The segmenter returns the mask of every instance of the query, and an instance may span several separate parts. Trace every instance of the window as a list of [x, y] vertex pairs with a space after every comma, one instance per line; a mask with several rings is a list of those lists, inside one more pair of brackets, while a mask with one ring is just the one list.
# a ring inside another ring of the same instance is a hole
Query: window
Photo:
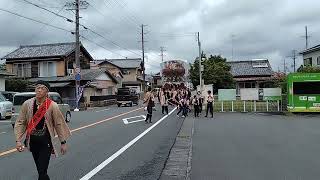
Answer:
[[317, 59], [317, 65], [320, 65], [320, 56], [318, 56]]
[[112, 95], [113, 91], [113, 87], [108, 87], [107, 89], [107, 93], [108, 95]]
[[318, 82], [294, 82], [293, 85], [293, 94], [302, 94], [300, 95], [307, 94], [320, 94], [320, 81]]
[[304, 66], [312, 66], [312, 57], [304, 59]]
[[52, 95], [54, 96], [50, 96], [51, 99], [58, 104], [63, 104], [63, 102], [60, 96]]
[[0, 96], [0, 102], [6, 101], [6, 99], [1, 93]]
[[52, 62], [49, 61], [45, 62], [39, 62], [39, 77], [48, 77], [57, 76], [56, 71], [56, 62]]
[[31, 77], [31, 63], [14, 63], [13, 66], [13, 73], [17, 75], [19, 77]]
[[123, 70], [123, 74], [126, 75], [130, 75], [130, 71], [128, 70]]

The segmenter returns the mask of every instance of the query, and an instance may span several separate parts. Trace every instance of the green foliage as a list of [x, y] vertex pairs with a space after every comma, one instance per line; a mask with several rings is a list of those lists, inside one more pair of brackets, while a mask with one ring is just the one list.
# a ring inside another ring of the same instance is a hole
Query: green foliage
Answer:
[[8, 79], [5, 81], [6, 87], [6, 91], [24, 92], [28, 91], [27, 86], [28, 88], [29, 82], [30, 81], [19, 79]]
[[273, 81], [274, 87], [280, 87], [282, 89], [282, 93], [285, 94], [287, 93], [287, 75], [283, 73], [275, 73], [274, 75], [274, 79]]
[[298, 68], [297, 72], [306, 73], [320, 73], [320, 67], [305, 66], [302, 66], [302, 65]]
[[[226, 59], [220, 56], [214, 56], [210, 55], [210, 57], [203, 60], [202, 59], [202, 63], [204, 66], [203, 77], [205, 84], [213, 84], [213, 88], [214, 94], [218, 89], [229, 88], [233, 88], [236, 86], [235, 85], [232, 74], [230, 73], [230, 69], [231, 67], [226, 63]], [[199, 61], [197, 58], [194, 63], [190, 65], [191, 69], [190, 70], [190, 78], [192, 82], [194, 87], [195, 87], [200, 84], [199, 77]]]

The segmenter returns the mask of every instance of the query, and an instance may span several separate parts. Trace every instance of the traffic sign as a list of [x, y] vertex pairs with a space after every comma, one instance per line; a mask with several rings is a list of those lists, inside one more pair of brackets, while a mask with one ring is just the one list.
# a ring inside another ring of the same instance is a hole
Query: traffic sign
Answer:
[[81, 80], [81, 76], [78, 72], [75, 76], [75, 80], [78, 81], [80, 81]]

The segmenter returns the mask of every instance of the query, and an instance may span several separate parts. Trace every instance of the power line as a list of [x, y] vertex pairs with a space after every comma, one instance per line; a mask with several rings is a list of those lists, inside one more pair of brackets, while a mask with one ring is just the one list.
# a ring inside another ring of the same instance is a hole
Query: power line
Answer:
[[112, 51], [97, 43], [83, 36], [80, 37], [92, 43], [93, 44], [94, 44], [112, 53], [120, 56], [124, 58], [126, 58], [126, 57], [118, 53]]
[[48, 9], [36, 4], [31, 2], [27, 0], [21, 0], [36, 7], [42, 9], [55, 15], [62, 18], [67, 20], [69, 22], [73, 22], [74, 24], [74, 21], [69, 18], [65, 16], [63, 16], [59, 14]]
[[136, 55], [140, 56], [142, 56], [138, 54], [133, 51], [130, 50], [126, 48], [122, 47], [116, 43], [109, 39], [108, 39], [102, 35], [96, 32], [89, 28], [87, 28], [88, 30], [100, 37], [110, 42], [114, 45], [118, 47], [128, 51]]
[[[125, 16], [121, 16], [124, 14], [120, 14], [122, 15], [119, 15], [120, 19], [121, 19], [132, 24], [133, 26], [137, 28], [139, 25], [140, 27], [140, 25], [134, 22], [131, 22], [133, 21], [129, 19]], [[111, 4], [111, 0], [110, 2], [106, 0], [104, 1], [107, 8], [113, 8], [110, 6], [114, 6]]]
[[[116, 43], [112, 41], [111, 40], [106, 38], [100, 34], [96, 32], [90, 28], [89, 28], [86, 26], [79, 23], [79, 25], [83, 27], [84, 29], [88, 30], [97, 35], [108, 41], [109, 41], [114, 45], [120, 48], [122, 48], [126, 50], [139, 56], [140, 56], [140, 55], [128, 49], [122, 47]], [[73, 22], [74, 24], [74, 21], [66, 17], [54, 12], [43, 7], [39, 5], [33, 3], [27, 0], [23, 0], [23, 1], [32, 5], [38, 8], [42, 9], [51, 13], [57, 16], [65, 19], [70, 22]]]
[[133, 14], [135, 13], [131, 13], [133, 12], [128, 9], [130, 8], [126, 8], [126, 4], [125, 6], [123, 2], [121, 5], [121, 3], [115, 0], [113, 1], [117, 4], [119, 4], [117, 5], [124, 9], [127, 9], [129, 16], [128, 17], [130, 18], [138, 24], [141, 24], [139, 23], [143, 21], [138, 20], [138, 18]]
[[36, 20], [32, 18], [27, 17], [16, 13], [5, 9], [0, 8], [0, 10], [14, 15], [30, 20], [35, 22], [49, 26], [54, 28], [68, 32], [73, 33], [73, 32], [63, 28], [49, 24], [38, 20]]
[[[31, 37], [26, 39], [28, 40], [24, 40], [28, 42], [33, 40], [36, 36], [40, 34], [40, 32], [44, 30], [45, 27], [46, 29], [47, 25], [43, 25], [38, 32], [36, 32], [30, 36]], [[63, 10], [65, 6], [60, 7], [62, 8], [56, 13], [59, 13]], [[53, 18], [49, 21], [52, 22], [53, 22], [55, 18]]]

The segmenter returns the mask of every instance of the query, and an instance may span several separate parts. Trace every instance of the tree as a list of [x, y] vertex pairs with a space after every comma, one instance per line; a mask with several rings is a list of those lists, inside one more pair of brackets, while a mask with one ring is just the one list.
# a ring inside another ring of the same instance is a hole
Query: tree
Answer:
[[[230, 73], [231, 67], [226, 63], [226, 59], [220, 56], [213, 56], [211, 54], [209, 58], [205, 58], [202, 63], [204, 66], [203, 76], [202, 76], [205, 82], [205, 84], [213, 84], [213, 90], [215, 94], [219, 90], [217, 89], [222, 89], [226, 88], [226, 89], [235, 87], [235, 85], [232, 74]], [[195, 87], [200, 84], [199, 77], [199, 58], [197, 58], [193, 64], [190, 64], [191, 69], [190, 70], [190, 78], [192, 82], [194, 87]]]
[[278, 87], [282, 89], [282, 93], [285, 94], [287, 93], [287, 75], [284, 73], [274, 73], [273, 76], [273, 85], [275, 86], [272, 86], [276, 88]]
[[19, 79], [7, 79], [5, 82], [6, 87], [6, 91], [7, 91], [24, 92], [29, 90], [27, 88], [30, 83], [28, 82], [30, 81]]
[[301, 65], [298, 69], [297, 72], [306, 73], [320, 73], [320, 67], [306, 66]]

